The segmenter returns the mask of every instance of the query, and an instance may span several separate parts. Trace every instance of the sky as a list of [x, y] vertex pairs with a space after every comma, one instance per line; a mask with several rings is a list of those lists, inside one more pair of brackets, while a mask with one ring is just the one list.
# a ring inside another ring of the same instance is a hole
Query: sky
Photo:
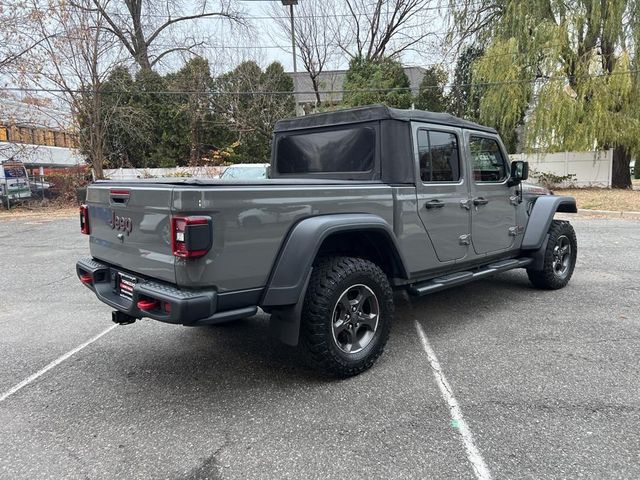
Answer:
[[[222, 39], [220, 43], [225, 44], [224, 39], [228, 39], [235, 43], [234, 47], [243, 46], [255, 47], [247, 52], [238, 49], [225, 53], [220, 58], [220, 52], [209, 49], [209, 57], [213, 55], [223, 60], [217, 63], [224, 64], [227, 69], [250, 56], [263, 66], [273, 61], [278, 61], [283, 64], [286, 71], [293, 71], [293, 66], [290, 42], [280, 31], [274, 20], [267, 18], [270, 14], [270, 0], [238, 0], [250, 19], [254, 32], [250, 35], [245, 35], [227, 32], [228, 27], [223, 26]], [[443, 55], [437, 47], [421, 54], [410, 52], [404, 54], [402, 60], [406, 66], [424, 66], [442, 62]], [[348, 60], [344, 55], [340, 55], [327, 67], [333, 69], [348, 69]], [[442, 33], [445, 23], [440, 15], [430, 20], [433, 30]], [[288, 7], [282, 7], [283, 15], [288, 15]], [[300, 59], [298, 58], [298, 71], [303, 70]], [[302, 1], [323, 1], [321, 0], [298, 0]], [[216, 64], [215, 58], [210, 58]], [[219, 27], [220, 22], [215, 22]]]
[[[208, 45], [199, 50], [193, 49], [209, 60], [212, 73], [215, 77], [231, 70], [244, 60], [254, 60], [264, 68], [273, 61], [279, 61], [286, 71], [293, 71], [290, 39], [287, 33], [281, 31], [275, 20], [269, 17], [273, 3], [281, 8], [283, 16], [288, 16], [288, 8], [280, 5], [280, 0], [235, 0], [245, 14], [251, 26], [249, 30], [231, 26], [228, 21], [218, 18], [206, 18], [183, 24], [186, 29], [173, 32], [164, 31], [168, 34], [159, 37], [155, 43], [156, 53], [183, 44], [186, 38], [191, 37], [194, 42], [203, 38], [208, 38]], [[447, 58], [436, 48], [430, 48], [422, 46], [422, 50], [428, 52], [420, 55], [415, 52], [405, 53], [401, 60], [407, 66], [428, 66], [440, 62], [442, 58]], [[175, 54], [165, 58], [162, 64], [157, 66], [157, 70], [163, 74], [179, 70], [190, 55], [181, 56]], [[444, 23], [442, 18], [431, 19], [433, 12], [420, 12], [418, 21], [425, 21], [429, 16], [431, 31], [442, 31]], [[335, 60], [325, 66], [325, 70], [336, 69], [346, 69], [348, 65], [348, 58], [343, 54], [336, 56]], [[0, 85], [8, 87], [18, 86], [16, 80], [10, 75], [0, 75]], [[147, 12], [150, 19], [162, 22], [154, 17], [162, 18], [164, 14], [159, 10]], [[194, 7], [199, 0], [186, 0], [188, 4], [192, 2]], [[304, 70], [298, 57], [298, 71]], [[326, 1], [324, 0], [298, 0], [302, 2]], [[44, 65], [44, 69], [52, 70], [49, 66]], [[434, 5], [438, 4], [438, 0], [433, 0]], [[134, 63], [129, 59], [132, 68]]]

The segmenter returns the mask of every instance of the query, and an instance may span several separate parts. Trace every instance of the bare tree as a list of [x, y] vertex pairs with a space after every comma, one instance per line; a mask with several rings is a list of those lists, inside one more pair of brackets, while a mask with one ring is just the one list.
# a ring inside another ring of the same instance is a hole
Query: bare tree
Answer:
[[0, 72], [10, 67], [14, 67], [19, 60], [44, 41], [44, 39], [33, 35], [27, 26], [30, 10], [25, 8], [22, 3], [9, 0], [0, 0], [0, 43]]
[[[76, 127], [83, 125], [78, 131], [80, 149], [88, 157], [97, 178], [102, 178], [105, 159], [106, 126], [116, 117], [121, 122], [127, 116], [113, 115], [115, 108], [105, 109], [103, 102], [105, 95], [117, 95], [121, 92], [103, 92], [103, 85], [110, 72], [117, 66], [122, 64], [121, 47], [107, 30], [107, 22], [100, 12], [89, 7], [95, 4], [92, 0], [78, 0], [73, 4], [63, 1], [41, 3], [37, 0], [32, 0], [31, 10], [38, 13], [31, 16], [33, 32], [45, 40], [33, 50], [25, 67], [29, 82], [47, 91], [58, 104], [65, 105], [66, 110], [73, 114]], [[118, 102], [112, 98], [108, 104], [117, 106]], [[104, 0], [102, 6], [106, 8], [111, 0]], [[131, 120], [138, 121], [132, 113]], [[71, 126], [63, 125], [66, 130]], [[46, 65], [44, 69], [38, 65]]]
[[432, 0], [345, 0], [340, 3], [343, 15], [334, 24], [334, 29], [340, 49], [351, 58], [361, 58], [368, 61], [376, 61], [386, 57], [395, 57], [408, 50], [419, 48], [421, 43], [435, 33], [429, 27], [430, 23], [427, 12], [435, 10], [436, 1]]
[[[17, 2], [9, 0], [0, 0], [0, 79], [10, 81], [15, 85], [20, 85], [24, 83], [23, 66], [35, 48], [51, 37], [51, 34], [46, 38], [34, 33], [29, 22], [34, 11], [23, 2]], [[12, 92], [8, 93], [2, 92], [0, 100], [0, 123], [9, 126], [19, 123], [26, 124], [33, 122], [33, 110], [27, 107], [25, 102]], [[13, 158], [28, 159], [34, 154], [37, 148], [35, 145], [26, 145], [12, 139], [10, 141], [0, 143], [0, 161]]]
[[[190, 51], [205, 44], [204, 35], [199, 36], [195, 34], [194, 20], [216, 17], [234, 23], [243, 24], [242, 11], [233, 8], [233, 0], [218, 0], [213, 6], [214, 0], [200, 0], [200, 3], [175, 0], [126, 0], [121, 4], [106, 6], [102, 0], [91, 0], [93, 11], [98, 12], [105, 21], [105, 29], [114, 35], [141, 69], [150, 70], [170, 54]], [[181, 27], [185, 28], [180, 35], [174, 35]], [[82, 7], [83, 1], [74, 0]]]
[[[321, 86], [320, 77], [326, 66], [336, 54], [338, 45], [336, 39], [337, 35], [335, 29], [330, 28], [328, 20], [334, 12], [333, 3], [326, 1], [303, 1], [296, 7], [293, 25], [293, 35], [297, 52], [302, 61], [305, 70], [308, 74], [316, 97], [316, 107], [320, 106], [321, 102], [320, 90]], [[270, 6], [269, 12], [279, 28], [281, 39], [291, 39], [292, 33], [291, 23], [285, 8], [273, 2]]]

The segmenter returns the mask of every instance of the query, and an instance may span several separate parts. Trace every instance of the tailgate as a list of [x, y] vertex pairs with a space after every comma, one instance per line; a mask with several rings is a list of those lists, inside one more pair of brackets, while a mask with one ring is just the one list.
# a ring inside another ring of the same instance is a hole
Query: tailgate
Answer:
[[125, 184], [121, 186], [111, 183], [107, 185], [91, 185], [87, 192], [87, 204], [89, 208], [90, 236], [90, 250], [93, 257], [131, 272], [170, 282], [175, 283], [174, 257], [172, 253], [170, 234], [171, 201], [173, 185], [165, 184]]

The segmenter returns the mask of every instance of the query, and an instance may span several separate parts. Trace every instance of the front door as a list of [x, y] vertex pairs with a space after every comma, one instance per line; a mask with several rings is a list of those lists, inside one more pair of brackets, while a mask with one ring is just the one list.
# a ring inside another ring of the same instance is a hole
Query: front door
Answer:
[[470, 244], [470, 209], [466, 202], [469, 196], [468, 187], [465, 177], [460, 147], [462, 139], [460, 129], [428, 125], [414, 124], [414, 150], [417, 156], [416, 164], [419, 171], [417, 177], [417, 204], [420, 217], [440, 262], [454, 261], [466, 257]]
[[516, 193], [514, 188], [507, 185], [509, 174], [509, 167], [507, 161], [507, 157], [497, 136], [473, 133], [467, 132], [471, 169], [471, 183], [472, 241], [474, 250], [478, 254], [484, 254], [498, 252], [509, 249], [514, 243], [514, 235], [518, 233], [516, 229]]

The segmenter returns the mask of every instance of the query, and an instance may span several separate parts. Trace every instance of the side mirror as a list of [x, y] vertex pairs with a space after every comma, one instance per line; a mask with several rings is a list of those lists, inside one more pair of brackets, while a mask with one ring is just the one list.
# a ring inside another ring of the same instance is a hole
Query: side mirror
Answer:
[[529, 175], [529, 166], [528, 162], [520, 161], [513, 161], [511, 164], [511, 174], [508, 183], [509, 186], [514, 186], [519, 185], [523, 181], [527, 180]]

